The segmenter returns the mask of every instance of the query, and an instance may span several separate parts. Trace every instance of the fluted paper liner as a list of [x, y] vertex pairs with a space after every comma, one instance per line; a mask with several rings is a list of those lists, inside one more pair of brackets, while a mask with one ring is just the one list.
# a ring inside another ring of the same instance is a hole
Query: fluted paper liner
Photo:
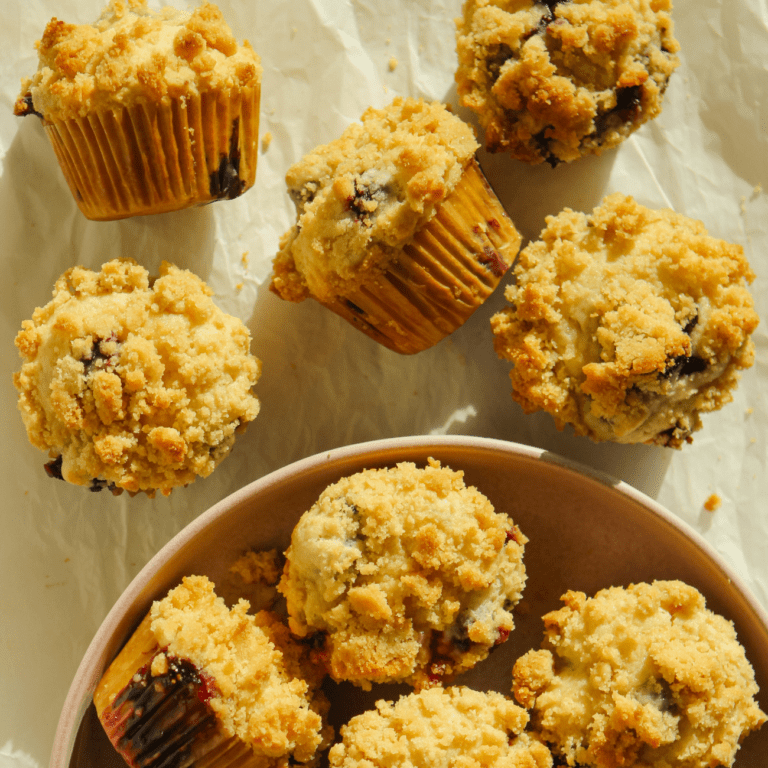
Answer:
[[263, 768], [276, 762], [262, 755], [256, 756], [249, 746], [236, 736], [226, 735], [214, 711], [205, 703], [210, 695], [210, 683], [188, 662], [179, 659], [171, 663], [167, 672], [153, 677], [151, 670], [151, 661], [161, 650], [151, 630], [151, 618], [148, 614], [101, 679], [94, 694], [96, 712], [107, 735], [118, 753], [134, 768]]
[[91, 220], [111, 220], [140, 215], [160, 213], [237, 197], [254, 184], [257, 164], [260, 84], [227, 94], [211, 93], [173, 99], [167, 103], [149, 103], [92, 113], [80, 118], [63, 121], [44, 121], [46, 130], [73, 196], [84, 215]]
[[381, 275], [351, 292], [323, 304], [378, 342], [399, 353], [412, 354], [429, 348], [461, 326], [491, 294], [512, 264], [521, 244], [521, 237], [488, 184], [477, 162], [473, 158], [454, 190], [438, 208], [435, 215], [402, 250]]

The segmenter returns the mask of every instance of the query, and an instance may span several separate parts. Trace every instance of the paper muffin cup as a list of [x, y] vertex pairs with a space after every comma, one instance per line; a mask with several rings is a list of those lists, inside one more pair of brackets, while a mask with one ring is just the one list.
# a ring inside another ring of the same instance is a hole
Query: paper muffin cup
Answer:
[[521, 237], [485, 178], [474, 158], [466, 168], [453, 192], [441, 203], [434, 216], [387, 265], [384, 271], [352, 291], [322, 304], [386, 347], [402, 354], [413, 354], [429, 348], [460, 327], [491, 294], [512, 264], [521, 244]]
[[265, 758], [256, 756], [247, 744], [236, 736], [227, 735], [207, 702], [213, 694], [213, 682], [186, 660], [174, 659], [159, 668], [152, 662], [162, 651], [150, 628], [152, 617], [148, 614], [100, 681], [94, 694], [94, 703], [98, 717], [113, 746], [130, 767], [139, 768], [166, 764], [163, 757], [173, 757], [173, 765], [182, 768], [258, 768], [264, 768]]
[[257, 166], [260, 84], [223, 94], [215, 92], [176, 98], [159, 104], [147, 102], [121, 108], [90, 113], [83, 117], [60, 121], [44, 121], [45, 128], [72, 193], [82, 213], [91, 220], [113, 220], [134, 216], [166, 212], [237, 197], [253, 185]]

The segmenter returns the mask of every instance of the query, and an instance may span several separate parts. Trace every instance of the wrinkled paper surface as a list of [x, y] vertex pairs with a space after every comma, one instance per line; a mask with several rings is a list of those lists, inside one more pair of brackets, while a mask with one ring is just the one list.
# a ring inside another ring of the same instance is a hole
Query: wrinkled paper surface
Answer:
[[[0, 247], [4, 278], [0, 283], [0, 388], [2, 425], [0, 503], [0, 768], [46, 766], [61, 706], [79, 662], [99, 624], [128, 583], [159, 548], [201, 512], [239, 487], [295, 460], [333, 447], [381, 438], [414, 434], [466, 434], [500, 438], [542, 447], [610, 473], [649, 494], [702, 533], [768, 607], [768, 153], [768, 11], [763, 0], [677, 0], [674, 15], [683, 64], [671, 78], [662, 115], [615, 150], [552, 170], [480, 153], [481, 164], [526, 240], [538, 236], [546, 217], [566, 207], [590, 211], [608, 192], [621, 191], [652, 207], [668, 207], [704, 221], [711, 234], [742, 244], [757, 276], [752, 288], [763, 322], [756, 334], [757, 357], [729, 407], [704, 417], [704, 428], [683, 451], [643, 446], [598, 445], [556, 429], [547, 414], [525, 416], [511, 398], [507, 363], [495, 358], [488, 320], [505, 302], [499, 289], [464, 327], [429, 351], [403, 358], [379, 346], [316, 303], [284, 303], [266, 290], [278, 239], [295, 218], [283, 181], [286, 168], [315, 146], [335, 138], [370, 105], [384, 106], [397, 94], [456, 102], [454, 24], [461, 0], [223, 0], [218, 4], [239, 39], [249, 38], [264, 63], [261, 132], [273, 138], [260, 155], [256, 186], [240, 199], [193, 210], [110, 223], [88, 222], [76, 208], [39, 121], [12, 116], [21, 77], [36, 70], [35, 43], [51, 16], [75, 23], [92, 22], [102, 10], [100, 0], [5, 0], [0, 6]], [[55, 278], [77, 263], [94, 269], [118, 256], [132, 256], [154, 273], [165, 258], [200, 275], [214, 290], [217, 304], [249, 325], [254, 353], [263, 361], [263, 375], [256, 388], [263, 410], [212, 477], [155, 500], [92, 493], [47, 478], [42, 465], [48, 459], [27, 441], [10, 375], [21, 366], [13, 341], [23, 319], [49, 300]], [[706, 512], [703, 503], [713, 492], [723, 499], [718, 511]]]

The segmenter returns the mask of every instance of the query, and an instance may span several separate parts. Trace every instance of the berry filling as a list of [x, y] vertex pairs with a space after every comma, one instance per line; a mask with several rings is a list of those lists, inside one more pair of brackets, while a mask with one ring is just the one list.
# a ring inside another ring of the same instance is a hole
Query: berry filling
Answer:
[[209, 176], [209, 194], [216, 199], [234, 199], [242, 194], [245, 184], [240, 178], [239, 171], [241, 156], [239, 145], [239, 118], [234, 118], [232, 125], [232, 132], [230, 137], [229, 154], [221, 154], [218, 170]]
[[661, 376], [666, 379], [692, 375], [706, 370], [708, 366], [707, 361], [697, 356], [691, 356], [681, 355], [672, 359], [667, 365]]
[[61, 454], [54, 459], [44, 465], [44, 468], [49, 477], [56, 479], [63, 480], [62, 469], [63, 458]]
[[36, 115], [43, 120], [43, 116], [41, 113], [34, 109], [33, 102], [31, 94], [26, 94], [17, 100], [14, 109], [14, 114], [18, 116]]
[[356, 178], [353, 183], [354, 193], [346, 199], [345, 210], [352, 212], [355, 222], [359, 223], [366, 227], [372, 227], [373, 219], [380, 205], [385, 199], [387, 195], [387, 189], [373, 182], [366, 182], [361, 178]]
[[505, 44], [500, 44], [491, 49], [493, 52], [489, 54], [486, 60], [486, 66], [494, 83], [499, 77], [501, 68], [508, 60], [512, 59], [514, 55], [511, 47]]
[[214, 682], [187, 660], [168, 656], [166, 672], [152, 676], [149, 664], [140, 670], [117, 696], [102, 716], [102, 723], [113, 745], [129, 764], [138, 768], [178, 768], [187, 764], [196, 744], [205, 743], [218, 729], [216, 716], [207, 704], [218, 692]]
[[103, 339], [95, 338], [90, 350], [86, 355], [80, 358], [84, 365], [84, 374], [87, 378], [94, 370], [102, 371], [113, 372], [118, 363], [121, 344], [116, 334], [112, 333], [107, 337]]
[[635, 85], [616, 89], [616, 105], [610, 109], [595, 117], [594, 123], [595, 129], [589, 138], [598, 140], [604, 136], [607, 131], [624, 123], [634, 122], [637, 118], [642, 105], [643, 85]]
[[483, 255], [478, 255], [478, 260], [482, 265], [487, 267], [495, 276], [502, 277], [506, 272], [509, 266], [501, 257], [499, 253], [488, 245], [483, 245]]

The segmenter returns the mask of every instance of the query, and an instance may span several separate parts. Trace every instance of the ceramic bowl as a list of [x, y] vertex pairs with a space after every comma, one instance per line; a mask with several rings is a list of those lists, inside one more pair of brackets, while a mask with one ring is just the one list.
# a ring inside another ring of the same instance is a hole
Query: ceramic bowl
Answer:
[[[83, 658], [67, 696], [59, 722], [50, 765], [54, 768], [104, 768], [124, 765], [103, 734], [90, 699], [100, 676], [153, 603], [188, 574], [204, 574], [216, 582], [245, 548], [286, 548], [293, 526], [329, 483], [365, 468], [391, 466], [400, 461], [413, 461], [422, 466], [430, 456], [465, 474], [465, 481], [487, 495], [497, 510], [509, 514], [530, 540], [525, 553], [528, 581], [512, 635], [490, 657], [456, 682], [509, 693], [511, 664], [521, 654], [542, 642], [542, 614], [561, 605], [559, 597], [570, 588], [591, 594], [605, 587], [659, 579], [681, 579], [703, 592], [709, 608], [733, 621], [755, 671], [762, 694], [761, 707], [768, 710], [768, 616], [734, 573], [699, 535], [659, 504], [625, 484], [536, 448], [483, 438], [426, 436], [384, 440], [333, 450], [296, 462], [248, 485], [215, 505], [172, 539], [139, 573], [106, 617]], [[332, 707], [337, 723], [371, 705], [376, 698], [395, 698], [402, 689], [397, 686], [377, 686], [368, 694], [350, 686], [335, 686], [337, 705]], [[768, 727], [747, 736], [735, 762], [737, 768], [760, 765], [768, 752]]]

